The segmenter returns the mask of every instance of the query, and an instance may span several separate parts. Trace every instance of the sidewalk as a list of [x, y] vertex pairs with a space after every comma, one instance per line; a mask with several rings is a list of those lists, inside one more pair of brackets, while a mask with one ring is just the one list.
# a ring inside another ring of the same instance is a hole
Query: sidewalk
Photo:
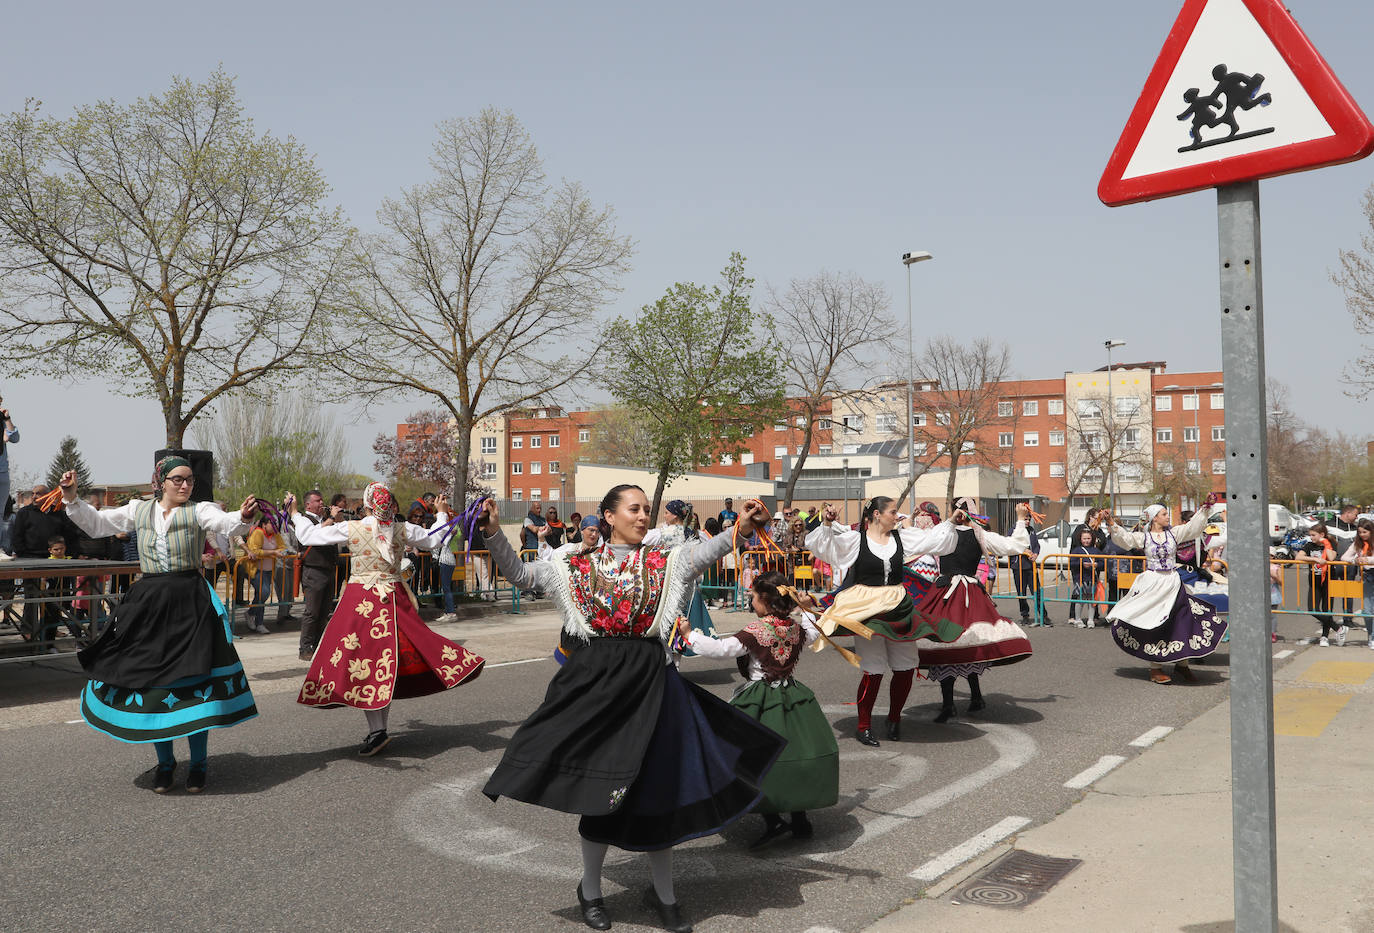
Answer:
[[[1026, 931], [1182, 931], [1208, 933], [1234, 930], [1228, 702], [1202, 715], [1091, 785], [1081, 801], [1048, 823], [1022, 833], [936, 882], [923, 896], [869, 928], [868, 933]], [[1364, 867], [1374, 861], [1374, 808], [1368, 793], [1374, 755], [1374, 654], [1362, 641], [1343, 648], [1306, 648], [1287, 660], [1274, 662], [1279, 929], [1304, 933], [1374, 930], [1374, 891], [1365, 881]], [[1011, 849], [1083, 862], [1039, 899], [1020, 909], [953, 904], [953, 895], [978, 871]]]

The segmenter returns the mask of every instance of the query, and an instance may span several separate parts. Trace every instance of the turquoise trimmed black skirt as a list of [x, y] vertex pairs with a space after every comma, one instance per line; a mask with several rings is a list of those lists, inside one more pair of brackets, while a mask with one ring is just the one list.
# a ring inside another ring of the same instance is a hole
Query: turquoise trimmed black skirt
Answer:
[[115, 610], [111, 623], [92, 646], [81, 653], [80, 660], [91, 677], [82, 692], [81, 715], [91, 727], [124, 742], [143, 743], [172, 740], [212, 729], [231, 726], [258, 715], [244, 669], [232, 645], [231, 629], [224, 605], [199, 572], [149, 574], [136, 581]]

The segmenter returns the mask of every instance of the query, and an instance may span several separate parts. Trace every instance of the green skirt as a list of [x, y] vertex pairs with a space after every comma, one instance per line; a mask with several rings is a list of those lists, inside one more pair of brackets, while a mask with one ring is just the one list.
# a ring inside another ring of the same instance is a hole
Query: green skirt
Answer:
[[833, 806], [837, 803], [839, 782], [838, 748], [834, 733], [812, 691], [800, 682], [788, 680], [777, 687], [763, 681], [754, 681], [743, 688], [731, 702], [739, 709], [785, 738], [788, 742], [762, 784], [763, 796], [754, 811], [762, 813], [786, 813]]

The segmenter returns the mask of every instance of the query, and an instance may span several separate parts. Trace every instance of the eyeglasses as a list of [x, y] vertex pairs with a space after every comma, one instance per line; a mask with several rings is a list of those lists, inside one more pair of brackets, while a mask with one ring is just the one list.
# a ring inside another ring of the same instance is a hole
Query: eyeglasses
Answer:
[[176, 485], [193, 485], [194, 481], [194, 476], [167, 476], [165, 480]]

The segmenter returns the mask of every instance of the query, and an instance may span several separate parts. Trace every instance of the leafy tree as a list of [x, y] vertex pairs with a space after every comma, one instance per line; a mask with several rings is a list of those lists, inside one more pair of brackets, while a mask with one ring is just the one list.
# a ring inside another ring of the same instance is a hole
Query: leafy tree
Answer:
[[456, 476], [468, 476], [473, 427], [509, 409], [538, 405], [582, 375], [596, 346], [594, 316], [628, 266], [632, 243], [616, 233], [612, 210], [595, 206], [577, 183], [547, 184], [541, 161], [526, 130], [512, 114], [488, 109], [476, 117], [443, 122], [431, 156], [432, 180], [404, 190], [377, 213], [382, 234], [364, 240], [350, 262], [352, 286], [344, 297], [329, 360], [349, 377], [341, 394], [365, 404], [403, 394], [425, 396], [455, 423]]
[[605, 382], [615, 398], [635, 413], [637, 426], [649, 437], [650, 468], [658, 472], [650, 519], [655, 522], [664, 490], [670, 478], [746, 449], [748, 438], [783, 410], [783, 391], [770, 315], [752, 313], [749, 299], [753, 280], [744, 274], [744, 257], [733, 252], [718, 284], [708, 288], [692, 283], [677, 283], [653, 304], [644, 306], [635, 321], [616, 319], [607, 330]]
[[604, 464], [641, 468], [654, 461], [654, 435], [630, 407], [618, 404], [604, 407], [598, 410], [591, 426], [591, 442], [583, 447], [580, 459]]
[[62, 376], [97, 373], [124, 391], [160, 402], [168, 447], [182, 447], [187, 427], [218, 398], [304, 364], [308, 340], [316, 339], [323, 298], [333, 284], [349, 230], [340, 211], [323, 206], [329, 187], [299, 142], [258, 133], [242, 108], [231, 78], [218, 70], [203, 85], [177, 78], [165, 93], [122, 106], [110, 101], [81, 107], [68, 119], [44, 117], [36, 100], [0, 120], [0, 277], [5, 299], [0, 306], [0, 335], [6, 347], [0, 366], [12, 373]]
[[[404, 494], [410, 502], [423, 493], [453, 489], [456, 473], [457, 433], [451, 420], [438, 410], [423, 410], [407, 416], [404, 436], [386, 432], [379, 433], [373, 443], [373, 450], [377, 457], [373, 467], [392, 481], [392, 493], [400, 500]], [[465, 491], [469, 497], [491, 494], [491, 490], [482, 483], [478, 471], [479, 461], [470, 461]]]
[[77, 488], [84, 491], [90, 488], [91, 480], [88, 468], [77, 448], [77, 439], [72, 436], [66, 436], [61, 440], [59, 450], [49, 465], [46, 477], [46, 485], [50, 488], [55, 488], [64, 472], [71, 470], [76, 472]]

